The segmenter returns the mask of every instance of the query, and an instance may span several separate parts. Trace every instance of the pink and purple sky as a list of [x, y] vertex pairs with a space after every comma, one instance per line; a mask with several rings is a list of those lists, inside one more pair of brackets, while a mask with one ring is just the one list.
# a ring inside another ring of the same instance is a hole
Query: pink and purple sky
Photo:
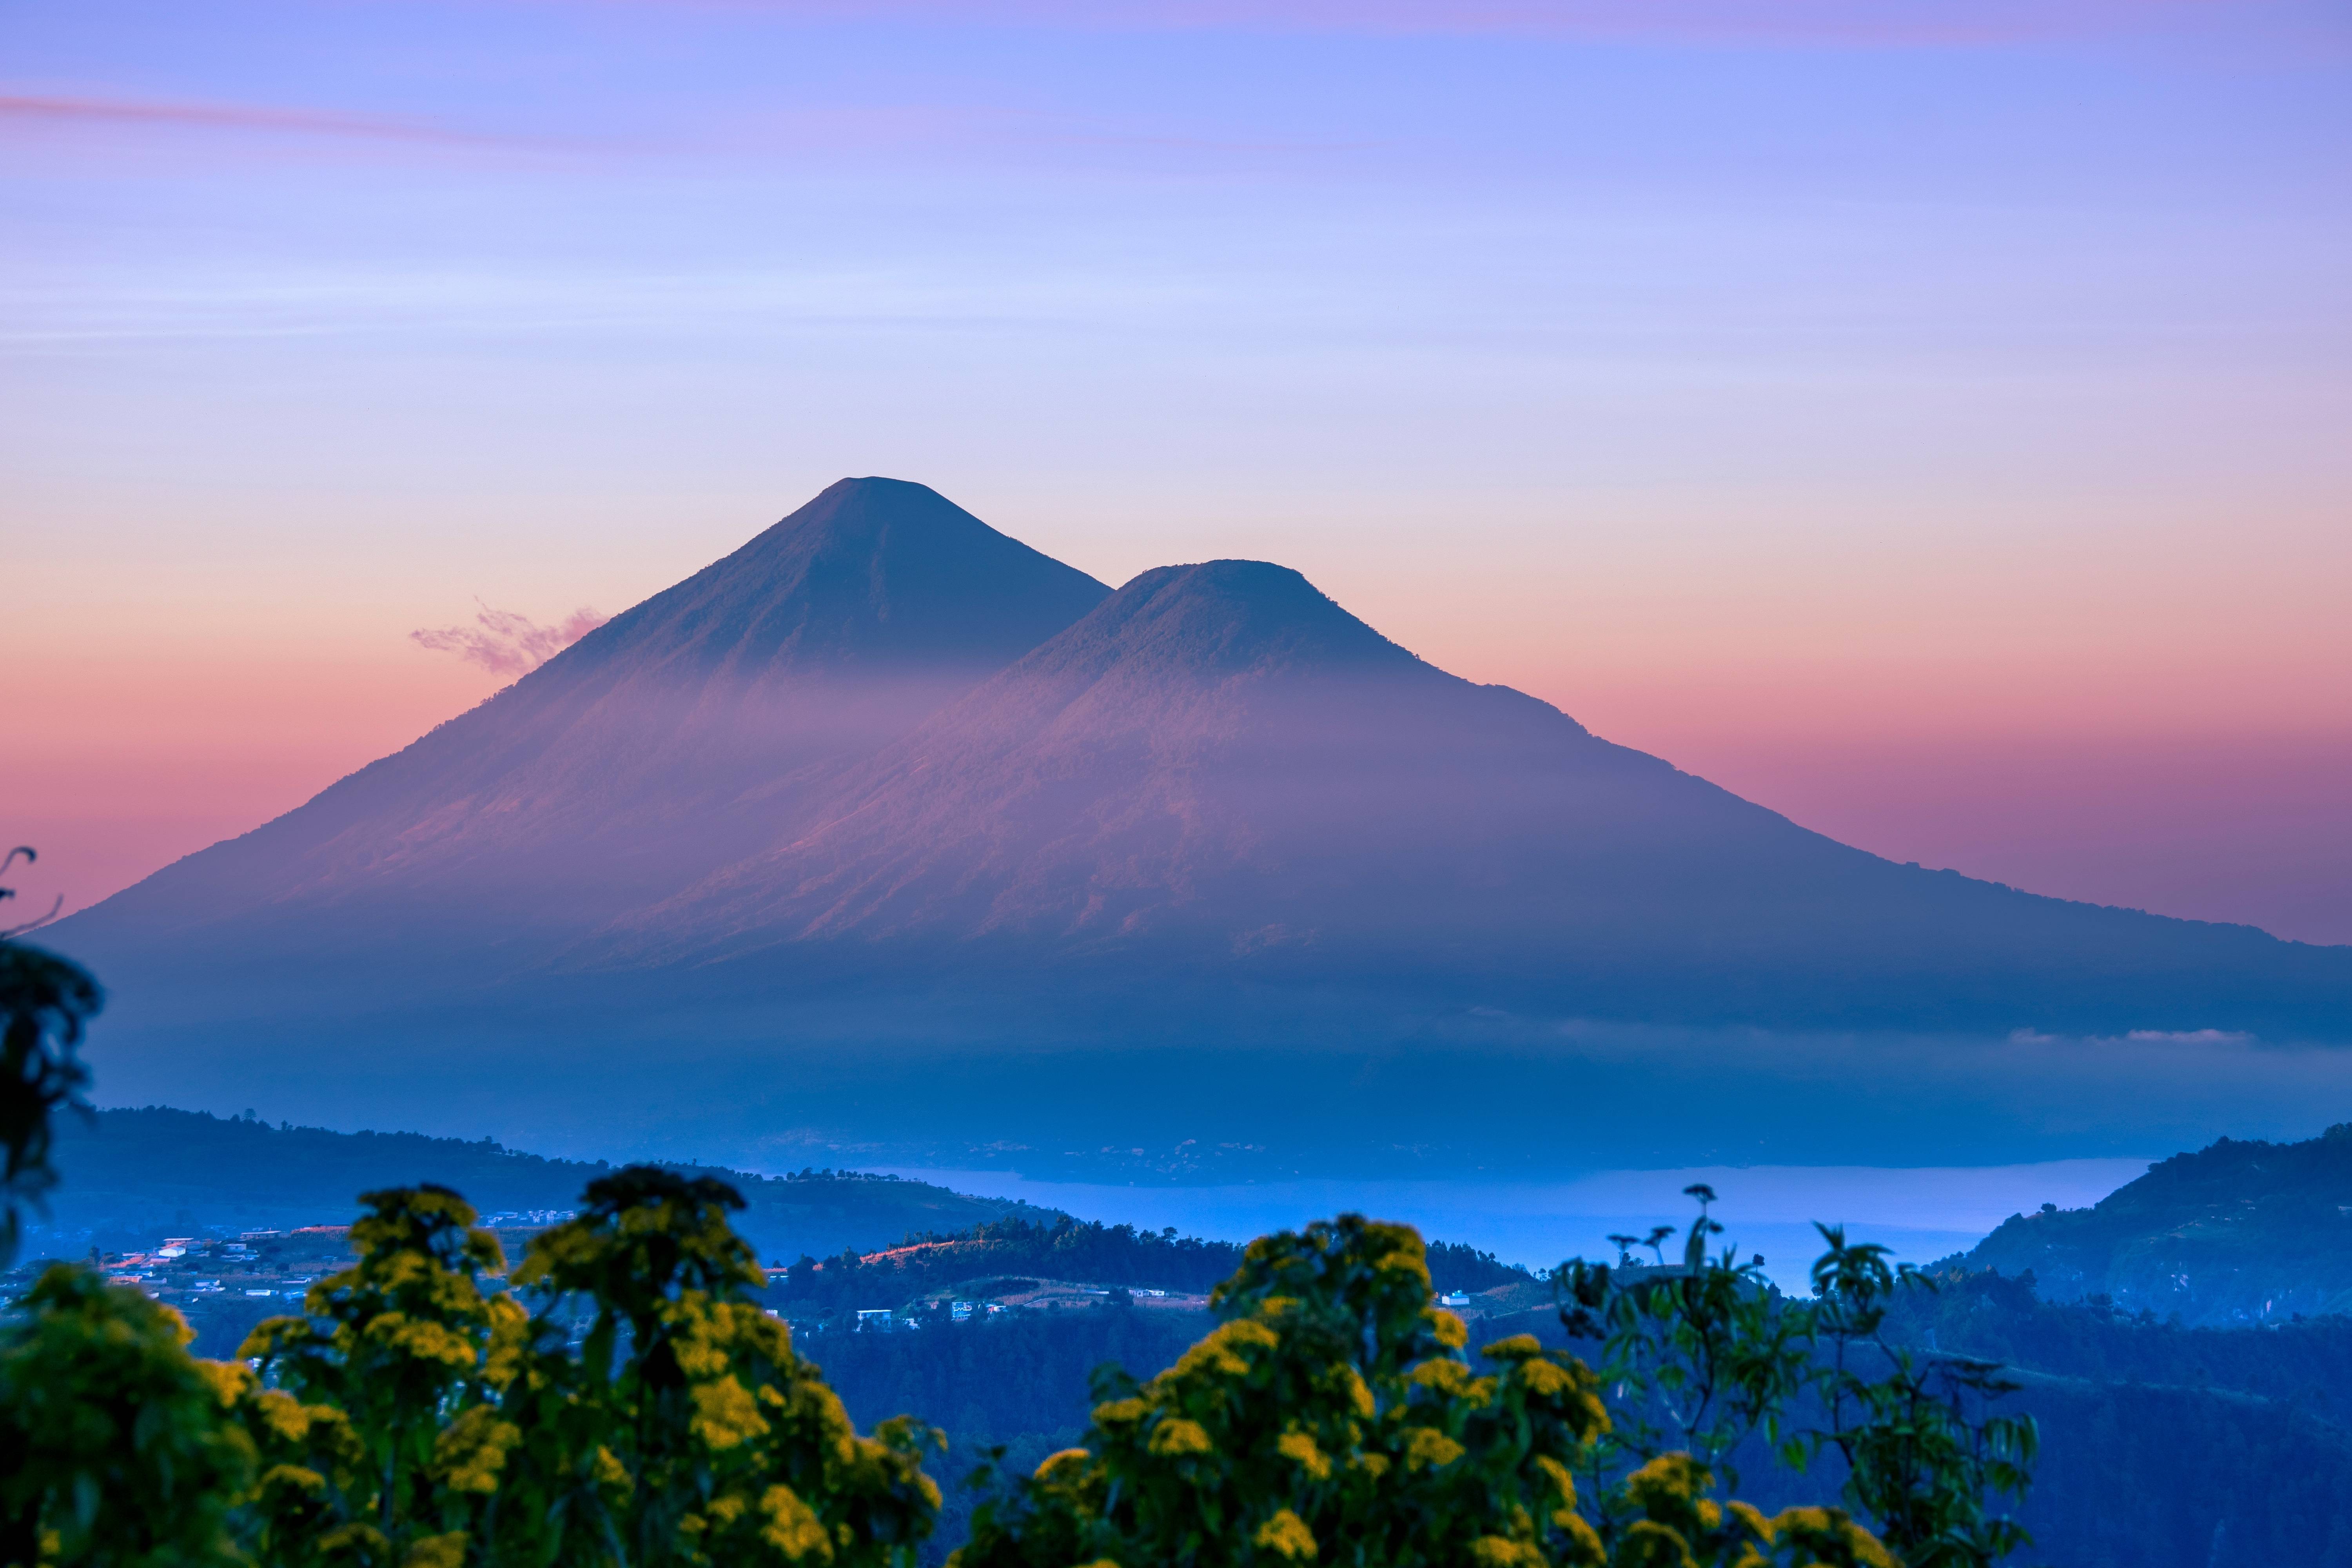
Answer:
[[18, 910], [87, 903], [194, 847], [250, 827], [487, 694], [505, 679], [409, 637], [496, 605], [552, 625], [583, 604], [614, 612], [695, 570], [844, 474], [914, 478], [1103, 580], [1215, 554], [1278, 559], [1439, 665], [1542, 695], [1588, 723], [1856, 845], [2043, 891], [2348, 942], [2352, 938], [2352, 12], [2305, 0], [1881, 0], [889, 4], [89, 0], [0, 10], [0, 652], [10, 672], [0, 837], [42, 849]]

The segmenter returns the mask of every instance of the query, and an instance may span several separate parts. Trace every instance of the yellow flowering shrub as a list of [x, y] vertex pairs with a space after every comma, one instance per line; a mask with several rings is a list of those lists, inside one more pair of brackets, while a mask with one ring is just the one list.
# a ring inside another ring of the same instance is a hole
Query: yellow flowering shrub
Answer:
[[213, 1369], [187, 1355], [188, 1330], [177, 1313], [130, 1288], [110, 1286], [89, 1268], [50, 1265], [0, 1329], [0, 1563], [102, 1563], [127, 1568], [204, 1568], [242, 1562], [230, 1531], [229, 1507], [252, 1486], [257, 1461], [252, 1440], [226, 1416], [225, 1400], [237, 1397], [240, 1369]]
[[304, 1313], [265, 1321], [241, 1349], [252, 1364], [194, 1362], [177, 1314], [77, 1268], [53, 1268], [0, 1334], [0, 1568], [92, 1562], [138, 1568], [667, 1568], [671, 1565], [910, 1568], [941, 1501], [920, 1460], [933, 1435], [900, 1419], [859, 1435], [838, 1399], [751, 1294], [762, 1279], [726, 1217], [741, 1201], [723, 1184], [635, 1167], [592, 1184], [579, 1216], [540, 1237], [509, 1294], [489, 1294], [483, 1281], [506, 1267], [496, 1238], [458, 1194], [432, 1187], [372, 1193], [352, 1235], [356, 1260], [307, 1292]]
[[1514, 1562], [1520, 1545], [1542, 1563], [1537, 1511], [1550, 1517], [1585, 1439], [1605, 1421], [1589, 1373], [1528, 1340], [1523, 1351], [1557, 1375], [1531, 1382], [1480, 1374], [1462, 1353], [1467, 1333], [1460, 1319], [1433, 1306], [1421, 1239], [1409, 1228], [1350, 1217], [1258, 1241], [1213, 1300], [1225, 1321], [1159, 1376], [1101, 1402], [1086, 1448], [1057, 1457], [1032, 1480], [1009, 1486], [982, 1509], [957, 1568], [1046, 1567], [1108, 1559], [1133, 1568], [1164, 1563]]
[[[790, 1331], [751, 1296], [765, 1280], [727, 1215], [741, 1200], [723, 1184], [638, 1166], [591, 1184], [580, 1215], [537, 1237], [513, 1281], [540, 1308], [501, 1405], [524, 1434], [508, 1485], [535, 1520], [551, 1563], [600, 1563], [619, 1552], [635, 1568], [670, 1563], [881, 1565], [908, 1563], [933, 1524], [941, 1498], [919, 1461], [936, 1435], [901, 1419], [858, 1436], [838, 1398], [793, 1348]], [[590, 1318], [577, 1354], [563, 1346], [562, 1315], [576, 1303]]]
[[264, 1562], [289, 1564], [339, 1563], [433, 1565], [463, 1550], [518, 1436], [489, 1405], [481, 1372], [499, 1318], [478, 1277], [506, 1268], [499, 1242], [458, 1194], [431, 1186], [363, 1194], [367, 1210], [351, 1228], [354, 1262], [309, 1288], [302, 1315], [265, 1320], [241, 1347], [260, 1374], [237, 1405], [268, 1466], [264, 1485], [241, 1512]]
[[1144, 1568], [1318, 1563], [1461, 1568], [1897, 1568], [1873, 1536], [1833, 1510], [1794, 1510], [1769, 1522], [1753, 1508], [1715, 1499], [1710, 1471], [1685, 1454], [1663, 1455], [1623, 1481], [1605, 1511], [1580, 1495], [1575, 1475], [1612, 1425], [1595, 1375], [1579, 1359], [1523, 1334], [1488, 1343], [1473, 1362], [1463, 1321], [1434, 1305], [1420, 1238], [1408, 1227], [1348, 1217], [1253, 1243], [1240, 1269], [1212, 1299], [1225, 1321], [1150, 1382], [1108, 1378], [1084, 1447], [1055, 1455], [1027, 1479], [1001, 1477], [950, 1568], [1063, 1568], [1097, 1562]]
[[[753, 1295], [763, 1278], [727, 1216], [741, 1201], [722, 1184], [639, 1166], [593, 1183], [575, 1218], [538, 1237], [506, 1294], [484, 1289], [505, 1259], [462, 1198], [435, 1187], [373, 1193], [352, 1233], [357, 1261], [310, 1289], [302, 1313], [263, 1322], [242, 1350], [253, 1365], [193, 1362], [176, 1315], [75, 1268], [52, 1269], [0, 1333], [0, 1565], [79, 1562], [297, 1568], [910, 1568], [941, 1501], [920, 1460], [938, 1436], [902, 1419], [859, 1435], [838, 1398]], [[1610, 1360], [1613, 1408], [1584, 1362], [1521, 1333], [1469, 1352], [1467, 1326], [1434, 1303], [1418, 1235], [1353, 1215], [1256, 1241], [1212, 1300], [1221, 1322], [1155, 1378], [1101, 1377], [1086, 1441], [997, 1486], [952, 1568], [1905, 1568], [1885, 1542], [1843, 1509], [1800, 1506], [1773, 1515], [1717, 1494], [1721, 1446], [1648, 1441], [1663, 1397], [1691, 1402], [1703, 1381], [1642, 1383]], [[1619, 1342], [1715, 1344], [1693, 1324], [1732, 1324], [1720, 1351], [1759, 1387], [1801, 1366], [1797, 1341], [1738, 1328], [1765, 1310], [1733, 1269], [1607, 1294], [1605, 1277], [1574, 1275], [1577, 1300], [1613, 1305]], [[1969, 1476], [1868, 1447], [1904, 1436], [1888, 1425], [1839, 1434], [1880, 1480], [1860, 1505], [1921, 1540], [1960, 1543], [1912, 1556], [1912, 1568], [1980, 1568], [1996, 1557], [1947, 1526]], [[1833, 1280], [1823, 1309], [1862, 1324], [1869, 1291]], [[1870, 1281], [1871, 1257], [1834, 1237], [1831, 1265]], [[1849, 1378], [1833, 1391], [1848, 1401], [1893, 1398]]]

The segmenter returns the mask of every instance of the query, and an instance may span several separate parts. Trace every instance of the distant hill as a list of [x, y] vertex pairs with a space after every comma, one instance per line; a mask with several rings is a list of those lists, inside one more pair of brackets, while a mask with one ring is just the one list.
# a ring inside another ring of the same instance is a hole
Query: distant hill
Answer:
[[[1047, 1223], [1015, 1218], [982, 1223], [958, 1234], [910, 1238], [909, 1244], [866, 1254], [802, 1259], [772, 1279], [767, 1300], [789, 1317], [816, 1319], [877, 1305], [899, 1308], [941, 1289], [992, 1281], [1008, 1284], [1021, 1279], [1204, 1294], [1239, 1269], [1245, 1247], [1241, 1244], [1181, 1237], [1171, 1228], [1160, 1233], [1062, 1216]], [[1464, 1244], [1428, 1243], [1427, 1260], [1435, 1289], [1483, 1291], [1503, 1285], [1535, 1285], [1534, 1275]]]
[[[577, 1147], [734, 1144], [1013, 1142], [1047, 1153], [1151, 1142], [1253, 1145], [1317, 1134], [1371, 1150], [1472, 1136], [1438, 1120], [1429, 1081], [1480, 1082], [1481, 1062], [1546, 1060], [1570, 1034], [1596, 1025], [2039, 1038], [2032, 1031], [2352, 1037], [2352, 950], [2282, 942], [2260, 931], [2063, 901], [1868, 855], [1600, 736], [1542, 700], [1447, 673], [1391, 641], [1283, 565], [1232, 559], [1152, 569], [1114, 591], [994, 530], [919, 484], [845, 479], [729, 556], [620, 616], [491, 699], [255, 831], [190, 857], [43, 934], [97, 971], [114, 996], [92, 1052], [110, 1094], [193, 1105], [273, 1096], [317, 1119], [563, 1130]], [[1549, 1145], [1562, 1131], [1548, 1110], [1524, 1127], [1474, 1134], [1488, 1149]], [[1572, 1092], [1517, 1092], [1506, 1109], [1602, 1100], [1587, 1073]]]
[[2310, 1141], [2292, 1143], [2221, 1140], [2202, 1151], [2173, 1156], [2088, 1209], [2044, 1211], [2009, 1218], [1967, 1257], [1967, 1264], [2015, 1276], [2031, 1271], [2039, 1295], [2057, 1301], [2107, 1297], [2117, 1309], [2198, 1324], [2274, 1323], [2297, 1316], [2352, 1312], [2352, 1123], [2344, 1123]]
[[1955, 1354], [2003, 1363], [2022, 1387], [2011, 1403], [2035, 1416], [2042, 1433], [2035, 1486], [2021, 1512], [2036, 1545], [2009, 1561], [2084, 1568], [2254, 1568], [2273, 1563], [2352, 1563], [2352, 1319], [2280, 1323], [2261, 1331], [2176, 1326], [2095, 1302], [2048, 1303], [2013, 1279], [1946, 1271], [1936, 1292], [1906, 1292], [1888, 1324], [1889, 1337], [1924, 1355]]
[[[586, 1184], [609, 1166], [522, 1153], [490, 1142], [289, 1127], [162, 1108], [102, 1111], [94, 1125], [71, 1117], [60, 1119], [58, 1160], [65, 1180], [27, 1237], [27, 1256], [144, 1248], [171, 1230], [196, 1234], [207, 1227], [255, 1229], [349, 1223], [362, 1191], [432, 1182], [458, 1190], [485, 1215], [570, 1212]], [[851, 1173], [807, 1172], [782, 1179], [683, 1163], [673, 1168], [717, 1176], [737, 1187], [750, 1205], [735, 1223], [766, 1260], [891, 1247], [911, 1234], [958, 1230], [1008, 1218], [1049, 1224], [1066, 1217], [1015, 1201], [971, 1197], [918, 1181]]]

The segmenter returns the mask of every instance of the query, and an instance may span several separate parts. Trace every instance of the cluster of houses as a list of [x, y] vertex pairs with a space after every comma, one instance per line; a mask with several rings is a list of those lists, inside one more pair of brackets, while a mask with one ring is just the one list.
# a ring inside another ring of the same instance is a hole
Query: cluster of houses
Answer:
[[151, 1249], [94, 1258], [110, 1283], [138, 1287], [163, 1300], [189, 1306], [204, 1299], [234, 1297], [299, 1301], [324, 1271], [338, 1265], [347, 1247], [347, 1226], [310, 1226], [290, 1230], [257, 1229], [229, 1235], [169, 1237]]
[[[862, 1309], [856, 1312], [856, 1327], [862, 1331], [875, 1331], [899, 1329], [918, 1329], [924, 1325], [919, 1315], [904, 1314], [894, 1308]], [[954, 1300], [947, 1303], [950, 1321], [959, 1323], [968, 1321], [976, 1315], [995, 1317], [1011, 1310], [1003, 1302]]]
[[1115, 1296], [1123, 1296], [1137, 1305], [1197, 1309], [1205, 1308], [1205, 1299], [1157, 1289], [1097, 1286], [1048, 1281], [1026, 1283], [1027, 1289], [1006, 1300], [947, 1300], [899, 1308], [872, 1308], [855, 1311], [854, 1320], [812, 1321], [795, 1326], [823, 1331], [831, 1328], [849, 1327], [858, 1331], [917, 1331], [942, 1321], [961, 1324], [976, 1317], [990, 1318], [1010, 1312], [1106, 1302]]

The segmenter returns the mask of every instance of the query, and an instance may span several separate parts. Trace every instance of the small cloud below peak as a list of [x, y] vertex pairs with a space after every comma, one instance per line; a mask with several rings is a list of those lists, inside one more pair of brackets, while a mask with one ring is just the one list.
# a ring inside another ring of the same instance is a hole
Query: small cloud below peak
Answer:
[[413, 630], [409, 635], [413, 641], [429, 650], [451, 653], [494, 674], [520, 676], [530, 672], [611, 618], [592, 608], [582, 606], [553, 625], [541, 625], [516, 612], [493, 608], [478, 600], [474, 625]]

